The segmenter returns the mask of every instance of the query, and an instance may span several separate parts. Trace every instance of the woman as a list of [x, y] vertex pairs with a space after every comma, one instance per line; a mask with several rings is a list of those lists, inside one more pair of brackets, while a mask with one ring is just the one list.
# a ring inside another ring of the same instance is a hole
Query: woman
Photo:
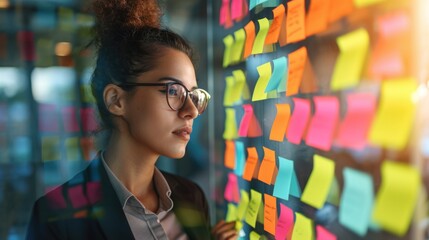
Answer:
[[183, 158], [192, 130], [193, 120], [206, 109], [210, 96], [207, 92], [197, 87], [194, 67], [192, 61], [192, 50], [183, 38], [168, 30], [159, 27], [160, 12], [156, 2], [145, 0], [96, 0], [93, 7], [97, 18], [97, 35], [95, 42], [98, 49], [98, 56], [92, 82], [93, 94], [96, 100], [103, 128], [108, 134], [106, 145], [86, 169], [58, 188], [36, 201], [27, 234], [27, 239], [233, 239], [238, 238], [233, 223], [220, 222], [210, 231], [210, 227], [207, 202], [202, 190], [195, 184], [183, 178], [160, 171], [154, 166], [160, 154], [172, 158]]

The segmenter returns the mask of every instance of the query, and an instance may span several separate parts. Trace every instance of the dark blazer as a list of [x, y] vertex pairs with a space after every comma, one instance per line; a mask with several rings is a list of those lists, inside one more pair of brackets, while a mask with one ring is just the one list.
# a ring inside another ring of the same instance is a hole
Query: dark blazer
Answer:
[[[27, 240], [40, 239], [46, 240], [53, 239], [92, 239], [108, 239], [112, 240], [121, 239], [134, 239], [133, 235], [118, 198], [109, 180], [100, 158], [97, 156], [84, 170], [62, 185], [46, 194], [35, 202], [27, 232]], [[173, 211], [190, 239], [210, 239], [210, 226], [207, 201], [202, 190], [194, 183], [184, 178], [163, 172], [163, 174], [171, 189], [171, 197], [174, 203]]]

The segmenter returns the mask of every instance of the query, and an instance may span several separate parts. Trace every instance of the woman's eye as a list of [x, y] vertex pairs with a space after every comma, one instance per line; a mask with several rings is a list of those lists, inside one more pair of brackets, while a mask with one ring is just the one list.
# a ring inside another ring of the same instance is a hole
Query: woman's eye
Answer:
[[177, 96], [178, 94], [178, 93], [177, 89], [173, 88], [169, 88], [168, 91], [168, 95], [171, 96]]

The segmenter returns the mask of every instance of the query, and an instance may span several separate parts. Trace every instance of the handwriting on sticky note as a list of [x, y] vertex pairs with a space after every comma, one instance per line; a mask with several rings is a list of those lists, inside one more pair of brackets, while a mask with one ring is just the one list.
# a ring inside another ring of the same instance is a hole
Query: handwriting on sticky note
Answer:
[[303, 135], [305, 130], [306, 130], [307, 124], [310, 117], [311, 106], [310, 105], [310, 101], [306, 99], [293, 98], [294, 106], [292, 115], [290, 119], [289, 124], [287, 128], [287, 134], [286, 132], [287, 140], [291, 143], [296, 144], [300, 144]]
[[407, 144], [414, 120], [415, 104], [412, 100], [412, 95], [417, 88], [416, 80], [412, 78], [406, 78], [402, 79], [385, 80], [382, 85], [379, 108], [371, 127], [369, 138], [370, 142], [373, 144], [388, 148], [397, 149], [403, 149]]
[[224, 196], [227, 201], [231, 202], [238, 203], [240, 198], [239, 193], [238, 180], [236, 175], [232, 173], [229, 173], [228, 176], [228, 180], [226, 185], [225, 188]]
[[258, 179], [263, 182], [270, 185], [273, 181], [276, 167], [275, 158], [275, 151], [265, 147], [263, 147], [264, 153], [264, 157], [261, 163], [260, 170], [259, 169]]
[[277, 209], [276, 198], [268, 194], [264, 194], [264, 230], [268, 232], [273, 235], [275, 235], [276, 226], [277, 218]]
[[271, 77], [271, 62], [267, 62], [257, 67], [257, 69], [259, 76], [254, 89], [252, 97], [252, 101], [258, 101], [267, 99], [267, 93], [265, 93], [265, 90]]
[[334, 177], [335, 163], [331, 160], [316, 154], [313, 157], [314, 163], [312, 172], [302, 195], [301, 200], [306, 203], [318, 209], [320, 209], [324, 204], [328, 194], [332, 181]]
[[330, 0], [312, 0], [310, 4], [309, 10], [306, 16], [305, 22], [306, 24], [305, 26], [306, 36], [308, 36], [319, 33], [327, 29], [328, 13], [330, 4]]
[[238, 138], [237, 133], [236, 114], [234, 108], [226, 108], [225, 111], [226, 111], [225, 128], [223, 135], [223, 138], [227, 140], [230, 140]]
[[249, 23], [244, 27], [246, 34], [245, 46], [244, 48], [243, 59], [244, 59], [251, 55], [255, 38], [255, 25], [253, 21], [249, 21]]
[[230, 34], [231, 35], [227, 35], [223, 40], [223, 41], [225, 48], [223, 58], [223, 65], [222, 65], [224, 68], [229, 66], [231, 63], [231, 52], [232, 46], [234, 42], [234, 39], [232, 35]]
[[258, 164], [258, 155], [257, 151], [255, 147], [248, 147], [247, 149], [248, 155], [247, 160], [245, 165], [245, 169], [243, 175], [243, 179], [249, 181], [251, 181], [252, 178], [255, 170]]
[[374, 194], [372, 177], [368, 174], [351, 168], [346, 168], [343, 170], [344, 182], [344, 188], [341, 197], [339, 213], [339, 220], [342, 225], [361, 236], [365, 236], [367, 232], [370, 223], [372, 210], [373, 208]]
[[272, 44], [278, 42], [278, 40], [283, 20], [285, 16], [285, 8], [283, 4], [279, 4], [277, 7], [272, 10], [273, 15], [273, 19], [267, 35], [265, 40], [265, 44]]
[[298, 93], [299, 88], [302, 80], [304, 69], [307, 57], [307, 51], [306, 47], [302, 47], [297, 50], [289, 54], [288, 57], [289, 62], [288, 75], [286, 94], [286, 96], [290, 96]]
[[345, 116], [341, 123], [340, 122], [337, 138], [337, 144], [342, 147], [360, 150], [364, 148], [367, 142], [367, 138], [370, 127], [374, 117], [376, 106], [376, 96], [371, 93], [351, 93], [347, 95], [347, 111]]
[[258, 20], [259, 28], [258, 34], [256, 35], [253, 46], [252, 50], [252, 54], [258, 54], [263, 53], [264, 46], [265, 40], [266, 37], [269, 29], [270, 23], [268, 19], [267, 18], [263, 18]]
[[283, 141], [286, 134], [286, 130], [289, 122], [290, 114], [290, 105], [288, 104], [276, 104], [277, 113], [271, 128], [269, 139], [275, 141], [283, 142], [281, 141]]
[[236, 157], [236, 162], [234, 172], [237, 176], [242, 176], [244, 168], [245, 160], [245, 154], [244, 143], [240, 141], [236, 141], [235, 143]]
[[331, 85], [331, 89], [334, 91], [352, 87], [356, 86], [360, 80], [363, 69], [368, 52], [369, 48], [369, 34], [364, 28], [360, 28], [337, 38], [337, 44], [339, 48], [340, 52], [339, 57], [338, 55], [332, 76]]
[[280, 83], [285, 77], [286, 72], [287, 68], [287, 60], [285, 56], [278, 58], [273, 60], [273, 70], [270, 78], [266, 88], [264, 92], [267, 93], [274, 90], [278, 89], [278, 87]]
[[253, 189], [250, 189], [250, 203], [249, 203], [245, 218], [246, 223], [247, 223], [254, 228], [256, 223], [256, 218], [257, 218], [261, 203], [262, 199], [262, 197], [261, 193]]
[[419, 193], [421, 184], [421, 178], [419, 170], [409, 165], [393, 162], [389, 160], [385, 160], [381, 167], [381, 185], [377, 195], [372, 217], [377, 224], [387, 231], [402, 237], [406, 233], [409, 227]]
[[235, 145], [234, 141], [228, 140], [225, 141], [225, 146], [224, 163], [225, 167], [230, 169], [234, 169], [235, 167]]
[[330, 232], [325, 228], [317, 224], [316, 229], [317, 240], [335, 240], [338, 238], [335, 235]]
[[273, 194], [276, 197], [281, 198], [287, 200], [289, 200], [289, 195], [291, 187], [292, 177], [294, 170], [294, 165], [293, 161], [284, 158], [279, 156], [278, 158], [279, 160], [279, 170], [276, 179], [274, 187]]
[[290, 43], [299, 41], [305, 39], [305, 0], [292, 0], [287, 3], [287, 10], [288, 8], [287, 15], [287, 20], [286, 25], [287, 25], [286, 29], [287, 33], [287, 43]]
[[280, 212], [278, 220], [276, 227], [275, 238], [278, 239], [290, 239], [292, 232], [294, 224], [294, 215], [293, 210], [281, 203], [280, 204]]
[[240, 190], [240, 197], [241, 195], [240, 201], [237, 207], [237, 219], [241, 221], [245, 216], [248, 207], [249, 201], [249, 196], [248, 192], [244, 190]]
[[297, 212], [295, 218], [296, 216], [296, 222], [295, 220], [294, 228], [292, 234], [292, 240], [302, 240], [307, 239], [311, 240], [314, 236], [312, 222], [311, 220], [300, 213]]
[[315, 113], [310, 121], [310, 122], [306, 138], [306, 144], [313, 147], [326, 151], [328, 151], [331, 147], [333, 137], [338, 120], [339, 116], [339, 102], [336, 96], [316, 96], [313, 98], [315, 106]]

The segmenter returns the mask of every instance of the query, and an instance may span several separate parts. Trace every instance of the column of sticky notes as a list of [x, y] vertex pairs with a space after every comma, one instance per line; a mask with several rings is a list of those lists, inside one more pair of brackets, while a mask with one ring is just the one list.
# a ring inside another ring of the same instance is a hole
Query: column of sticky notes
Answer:
[[[228, 174], [224, 195], [227, 205], [226, 221], [234, 221], [242, 239], [260, 239], [263, 235], [280, 239], [337, 239], [336, 234], [348, 231], [364, 239], [373, 224], [394, 235], [403, 236], [409, 228], [420, 188], [420, 173], [414, 166], [383, 158], [380, 168], [381, 186], [377, 190], [372, 174], [351, 166], [337, 169], [338, 160], [330, 153], [334, 148], [364, 152], [367, 147], [383, 148], [395, 151], [405, 149], [409, 144], [415, 108], [411, 95], [417, 89], [415, 78], [407, 72], [404, 49], [394, 47], [408, 29], [410, 22], [409, 14], [401, 10], [374, 17], [377, 29], [375, 33], [363, 26], [339, 30], [330, 26], [343, 22], [355, 11], [383, 4], [383, 0], [297, 0], [283, 1], [252, 0], [248, 1], [222, 0], [219, 23], [229, 30], [223, 39], [224, 52], [222, 64], [225, 72], [223, 104], [225, 108], [225, 117], [223, 137], [225, 141], [224, 165]], [[328, 31], [334, 35], [338, 51], [329, 81], [320, 82], [312, 62], [312, 54], [307, 45], [314, 39], [310, 37]], [[314, 221], [315, 216], [297, 206], [297, 202], [316, 211], [321, 210], [328, 204], [338, 207], [338, 221], [345, 230], [339, 230]], [[281, 148], [286, 147], [292, 151], [302, 146], [318, 151], [311, 158], [309, 176], [301, 177], [297, 175], [298, 162], [304, 160], [285, 157]], [[370, 78], [378, 88], [367, 90], [361, 87]], [[249, 138], [258, 138], [258, 145]], [[275, 113], [273, 118], [265, 117], [271, 113]], [[338, 185], [338, 177], [345, 183]], [[248, 74], [250, 67], [255, 74]], [[262, 112], [258, 106], [264, 106]]]

